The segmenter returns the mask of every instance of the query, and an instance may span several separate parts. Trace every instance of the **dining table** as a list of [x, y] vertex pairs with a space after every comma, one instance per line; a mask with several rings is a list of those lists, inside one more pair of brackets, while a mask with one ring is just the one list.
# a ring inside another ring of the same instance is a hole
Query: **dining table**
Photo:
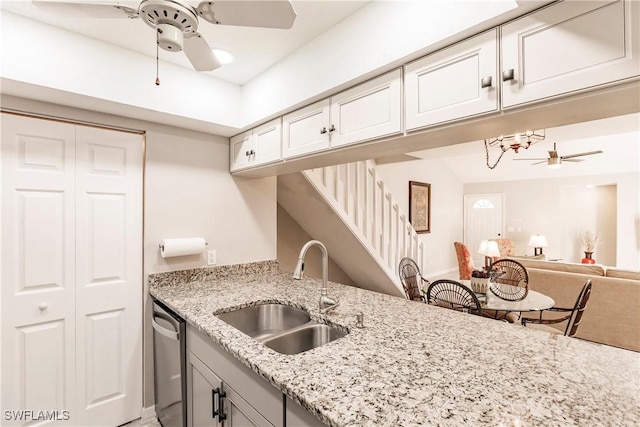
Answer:
[[[549, 309], [554, 306], [555, 302], [552, 298], [542, 293], [535, 291], [529, 289], [524, 298], [520, 300], [512, 301], [503, 299], [497, 296], [489, 289], [484, 293], [476, 293], [483, 310], [489, 310], [513, 312], [537, 312]], [[460, 280], [464, 285], [471, 288], [470, 280]], [[500, 285], [503, 287], [507, 287], [511, 285]]]

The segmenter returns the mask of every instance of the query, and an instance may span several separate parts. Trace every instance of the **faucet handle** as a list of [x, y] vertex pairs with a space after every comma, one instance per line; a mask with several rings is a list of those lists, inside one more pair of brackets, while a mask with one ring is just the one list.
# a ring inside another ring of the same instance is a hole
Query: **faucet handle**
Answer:
[[364, 328], [364, 322], [363, 324], [364, 315], [362, 312], [358, 312], [357, 314], [356, 312], [356, 327], [359, 328]]

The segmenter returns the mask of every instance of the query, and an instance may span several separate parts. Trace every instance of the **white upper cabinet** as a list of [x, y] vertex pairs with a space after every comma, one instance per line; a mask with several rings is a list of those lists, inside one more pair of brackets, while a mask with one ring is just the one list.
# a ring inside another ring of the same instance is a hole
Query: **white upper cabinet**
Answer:
[[409, 130], [498, 110], [497, 71], [497, 28], [489, 31], [420, 59], [405, 66], [405, 128]]
[[401, 70], [398, 69], [339, 93], [331, 97], [285, 115], [283, 119], [283, 157], [288, 158], [398, 133], [402, 132]]
[[502, 107], [509, 107], [628, 78], [640, 75], [639, 45], [640, 39], [638, 24], [640, 13], [640, 1], [581, 1], [559, 3], [502, 26], [501, 39], [502, 71]]
[[315, 103], [288, 114], [283, 117], [283, 136], [282, 153], [284, 158], [292, 157], [322, 150], [329, 148], [329, 126], [330, 116], [329, 112], [330, 104], [329, 98]]
[[281, 150], [282, 128], [281, 119], [278, 118], [251, 130], [235, 136], [230, 139], [230, 170], [233, 171], [249, 167], [260, 165], [279, 160], [281, 159]]
[[400, 133], [402, 129], [401, 80], [401, 70], [399, 69], [368, 81], [362, 84], [333, 96], [331, 100], [330, 114], [331, 118], [329, 127], [330, 139], [330, 146], [335, 147], [393, 134]]

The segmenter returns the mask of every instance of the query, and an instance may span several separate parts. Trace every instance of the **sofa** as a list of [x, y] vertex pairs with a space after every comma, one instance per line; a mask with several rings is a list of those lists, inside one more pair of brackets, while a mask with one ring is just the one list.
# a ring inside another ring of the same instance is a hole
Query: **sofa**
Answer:
[[[529, 279], [529, 288], [547, 295], [554, 299], [556, 307], [564, 307], [571, 308], [575, 305], [577, 297], [588, 278], [592, 280], [592, 292], [576, 335], [578, 338], [640, 352], [640, 271], [628, 270], [594, 264], [579, 264], [531, 259], [527, 257], [512, 257], [527, 268]], [[563, 331], [567, 323], [552, 325], [557, 329]], [[543, 317], [551, 318], [553, 313], [547, 312]]]

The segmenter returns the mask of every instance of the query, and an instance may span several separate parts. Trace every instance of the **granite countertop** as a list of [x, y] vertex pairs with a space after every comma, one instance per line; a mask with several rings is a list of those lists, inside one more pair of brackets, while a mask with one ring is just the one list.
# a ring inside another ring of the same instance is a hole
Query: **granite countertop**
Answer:
[[[317, 305], [321, 281], [307, 278], [294, 282], [290, 274], [278, 271], [276, 262], [264, 262], [214, 269], [205, 269], [149, 275], [150, 293], [161, 300], [258, 374], [328, 424], [334, 426], [489, 425], [521, 426], [640, 425], [640, 354], [454, 311], [329, 282], [329, 295], [340, 299], [340, 305], [328, 314], [320, 315]], [[312, 318], [349, 330], [348, 335], [318, 348], [295, 355], [280, 355], [218, 319], [214, 314], [259, 302], [280, 302], [304, 308], [310, 312]], [[364, 314], [364, 328], [355, 328], [357, 311]]]

